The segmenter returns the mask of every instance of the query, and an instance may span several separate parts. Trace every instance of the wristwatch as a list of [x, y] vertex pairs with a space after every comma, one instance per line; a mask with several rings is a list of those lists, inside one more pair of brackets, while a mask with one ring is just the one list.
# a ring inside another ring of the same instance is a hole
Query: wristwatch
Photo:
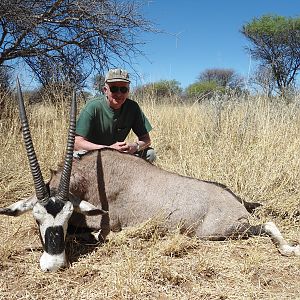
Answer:
[[138, 142], [136, 142], [137, 147], [136, 152], [139, 152], [140, 148], [140, 146]]

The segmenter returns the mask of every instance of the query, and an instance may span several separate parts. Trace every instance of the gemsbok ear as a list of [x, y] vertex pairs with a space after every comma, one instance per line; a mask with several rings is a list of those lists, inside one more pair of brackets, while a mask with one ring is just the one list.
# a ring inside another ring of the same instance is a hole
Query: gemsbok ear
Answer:
[[107, 214], [108, 212], [99, 208], [98, 208], [92, 204], [86, 201], [82, 200], [78, 205], [74, 205], [75, 212], [76, 211], [84, 215], [91, 216], [93, 216]]
[[33, 207], [37, 201], [37, 199], [33, 198], [27, 198], [29, 199], [24, 199], [16, 202], [9, 206], [5, 208], [0, 208], [0, 214], [6, 215], [9, 216], [15, 216], [13, 217], [19, 216], [33, 209]]

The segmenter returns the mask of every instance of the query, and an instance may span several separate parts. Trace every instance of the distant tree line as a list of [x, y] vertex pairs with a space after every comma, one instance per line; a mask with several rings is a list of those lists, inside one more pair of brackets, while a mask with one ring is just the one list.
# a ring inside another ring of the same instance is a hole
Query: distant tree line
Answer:
[[200, 73], [195, 83], [189, 85], [186, 89], [182, 89], [179, 82], [175, 80], [162, 80], [155, 82], [145, 84], [140, 86], [135, 89], [135, 95], [139, 97], [148, 96], [154, 97], [158, 100], [162, 98], [173, 97], [175, 102], [177, 100], [183, 101], [187, 98], [200, 98], [206, 99], [211, 97], [217, 93], [222, 94], [230, 92], [241, 93], [244, 91], [244, 79], [232, 69], [216, 69], [208, 69]]
[[[297, 90], [297, 77], [300, 67], [300, 18], [294, 18], [272, 15], [265, 15], [259, 18], [255, 18], [242, 26], [241, 33], [253, 44], [247, 48], [252, 58], [258, 62], [258, 66], [249, 79], [246, 86], [244, 78], [238, 74], [232, 69], [224, 69], [214, 68], [205, 70], [201, 72], [196, 81], [188, 86], [183, 92], [183, 96], [208, 98], [216, 93], [220, 94], [229, 92], [238, 94], [243, 93], [249, 93], [249, 87], [258, 91], [269, 97], [278, 95], [286, 99]], [[170, 86], [176, 86], [176, 88], [172, 87], [172, 91], [180, 92], [180, 87], [176, 81], [172, 80], [168, 83], [164, 82], [150, 83], [143, 87], [146, 92], [151, 87], [152, 93], [167, 95], [165, 87]], [[164, 83], [164, 89], [160, 84]], [[143, 88], [139, 86], [139, 91]]]

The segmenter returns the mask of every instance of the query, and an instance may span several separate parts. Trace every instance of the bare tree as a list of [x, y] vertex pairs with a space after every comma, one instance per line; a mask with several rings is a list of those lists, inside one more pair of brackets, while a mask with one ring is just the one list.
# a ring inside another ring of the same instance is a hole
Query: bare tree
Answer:
[[98, 92], [96, 93], [103, 93], [102, 90], [103, 86], [104, 88], [105, 82], [105, 76], [100, 74], [96, 74], [93, 78], [93, 86], [96, 91]]
[[0, 64], [17, 59], [24, 59], [30, 67], [39, 77], [42, 68], [38, 63], [47, 61], [51, 64], [59, 61], [62, 68], [68, 65], [76, 55], [77, 61], [88, 70], [94, 69], [101, 73], [106, 67], [126, 62], [130, 63], [130, 56], [140, 53], [138, 47], [141, 43], [138, 38], [139, 32], [154, 31], [150, 22], [146, 20], [139, 12], [140, 8], [136, 1], [99, 0], [3, 0], [0, 4]]
[[215, 68], [211, 69], [208, 69], [202, 72], [198, 77], [198, 81], [201, 82], [213, 82], [217, 83], [220, 87], [226, 88], [237, 89], [242, 89], [244, 85], [244, 81], [242, 77], [236, 73], [233, 69], [222, 69]]
[[2, 67], [0, 64], [0, 92], [5, 92], [9, 91], [11, 83], [11, 78], [12, 76], [11, 69], [6, 66], [2, 65]]
[[68, 55], [64, 57], [50, 57], [40, 56], [25, 58], [24, 59], [27, 64], [32, 70], [40, 83], [41, 83], [44, 88], [54, 83], [62, 83], [67, 82], [78, 87], [82, 87], [86, 78], [90, 74], [84, 67], [84, 65], [76, 55]]
[[258, 87], [261, 92], [268, 97], [271, 97], [273, 93], [275, 90], [276, 84], [276, 80], [273, 73], [272, 68], [269, 66], [259, 65], [251, 77], [250, 81], [254, 87]]
[[7, 66], [3, 65], [1, 66], [0, 64], [0, 119], [1, 119], [7, 110], [5, 110], [5, 104], [11, 99], [10, 94], [12, 90], [11, 91], [12, 75], [12, 69]]

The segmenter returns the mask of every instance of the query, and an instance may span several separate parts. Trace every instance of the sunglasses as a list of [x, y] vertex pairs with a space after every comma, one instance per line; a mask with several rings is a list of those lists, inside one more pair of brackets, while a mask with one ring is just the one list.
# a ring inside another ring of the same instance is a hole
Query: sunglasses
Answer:
[[128, 92], [129, 91], [128, 87], [122, 86], [121, 87], [115, 86], [110, 86], [110, 88], [109, 88], [112, 93], [116, 93], [120, 91], [120, 92], [124, 94]]

